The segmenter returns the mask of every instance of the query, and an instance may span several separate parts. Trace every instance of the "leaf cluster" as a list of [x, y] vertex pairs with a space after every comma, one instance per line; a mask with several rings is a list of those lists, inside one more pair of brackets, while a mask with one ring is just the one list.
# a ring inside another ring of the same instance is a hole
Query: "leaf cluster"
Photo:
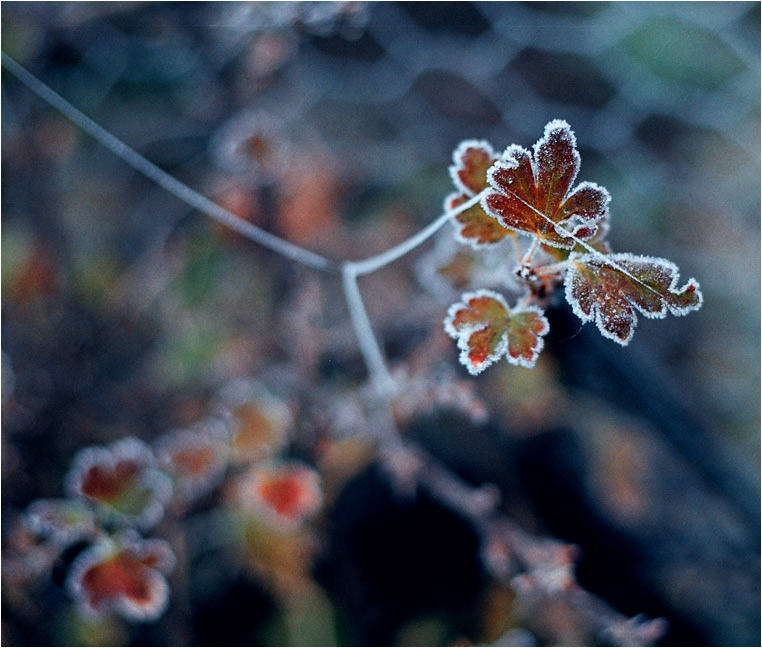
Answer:
[[[505, 254], [505, 264], [511, 264], [519, 286], [511, 305], [502, 294], [484, 288], [464, 294], [449, 310], [444, 322], [445, 331], [457, 341], [461, 361], [471, 374], [477, 374], [504, 355], [510, 364], [533, 367], [550, 329], [542, 307], [548, 296], [560, 286], [574, 313], [584, 322], [593, 321], [603, 336], [625, 346], [632, 339], [639, 313], [649, 318], [664, 318], [669, 313], [682, 316], [701, 307], [703, 298], [697, 281], [691, 278], [680, 287], [678, 266], [664, 258], [613, 252], [608, 243], [610, 195], [606, 189], [586, 180], [575, 185], [581, 162], [574, 134], [566, 121], [554, 120], [546, 125], [543, 136], [530, 151], [513, 143], [499, 157], [487, 141], [465, 140], [455, 149], [450, 174], [456, 190], [445, 199], [445, 208], [454, 213], [455, 239], [477, 251], [498, 247], [506, 239], [512, 239], [514, 254]], [[480, 195], [482, 200], [466, 209], [458, 210], [459, 206]]]

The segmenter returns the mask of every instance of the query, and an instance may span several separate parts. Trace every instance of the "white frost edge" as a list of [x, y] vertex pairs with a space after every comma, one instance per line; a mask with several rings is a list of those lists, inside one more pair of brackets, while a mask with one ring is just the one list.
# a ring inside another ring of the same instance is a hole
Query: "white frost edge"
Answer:
[[[66, 490], [70, 495], [93, 505], [98, 513], [121, 525], [134, 525], [146, 531], [156, 525], [164, 515], [165, 507], [172, 497], [173, 487], [171, 478], [156, 468], [157, 460], [151, 448], [143, 441], [134, 437], [128, 437], [118, 441], [107, 448], [98, 446], [83, 449], [74, 458], [73, 465], [66, 478]], [[119, 461], [134, 460], [142, 466], [138, 478], [150, 488], [153, 494], [153, 498], [142, 512], [136, 515], [125, 514], [111, 507], [108, 503], [93, 499], [82, 493], [82, 482], [85, 475], [92, 466], [100, 464], [113, 469]]]
[[[570, 126], [565, 120], [556, 119], [547, 123], [544, 129], [543, 137], [534, 144], [531, 153], [520, 145], [512, 144], [506, 148], [501, 157], [487, 171], [488, 184], [498, 193], [504, 194], [494, 179], [495, 172], [499, 169], [516, 169], [519, 165], [517, 154], [528, 155], [534, 179], [536, 184], [538, 175], [537, 161], [539, 148], [546, 143], [552, 133], [557, 130], [565, 130], [567, 134], [574, 153], [575, 167], [569, 190], [564, 197], [565, 200], [582, 188], [595, 188], [601, 191], [604, 195], [606, 202], [604, 214], [597, 220], [596, 224], [602, 223], [609, 215], [608, 207], [611, 200], [609, 192], [603, 187], [592, 182], [584, 181], [574, 186], [581, 164], [581, 158], [577, 149], [576, 137]], [[500, 218], [489, 210], [486, 204], [487, 194], [480, 203], [484, 212], [496, 219], [498, 223], [510, 230], [531, 236], [531, 232], [505, 225]], [[559, 226], [563, 227], [563, 223], [557, 223], [555, 229], [556, 233], [563, 238], [572, 238], [582, 225], [578, 226], [572, 231], [559, 230]], [[569, 249], [568, 245], [555, 241], [543, 240], [543, 244], [562, 249]], [[572, 214], [566, 222], [572, 220], [576, 215]]]
[[[536, 165], [538, 160], [538, 153], [540, 148], [547, 143], [551, 135], [556, 131], [561, 130], [565, 131], [568, 136], [569, 141], [572, 148], [575, 168], [570, 182], [569, 187], [573, 187], [581, 166], [581, 157], [577, 149], [576, 135], [566, 120], [554, 119], [549, 122], [545, 125], [543, 137], [536, 142], [533, 147], [533, 169], [537, 178], [537, 171]], [[568, 190], [565, 197], [569, 195]]]
[[475, 194], [461, 182], [458, 176], [458, 170], [462, 167], [461, 160], [466, 151], [470, 148], [480, 148], [486, 150], [491, 158], [495, 159], [497, 156], [491, 144], [487, 140], [468, 139], [460, 142], [458, 146], [454, 149], [452, 156], [453, 164], [448, 167], [448, 173], [454, 185], [461, 193], [465, 193], [469, 198], [474, 196]]
[[644, 311], [638, 305], [626, 300], [633, 310], [633, 319], [628, 338], [624, 340], [605, 330], [601, 315], [597, 303], [593, 302], [590, 315], [585, 314], [582, 310], [577, 299], [572, 296], [572, 284], [576, 275], [575, 262], [580, 262], [584, 263], [590, 260], [605, 264], [597, 255], [589, 254], [579, 256], [574, 258], [567, 271], [564, 278], [565, 296], [573, 311], [582, 321], [586, 323], [594, 319], [596, 326], [604, 338], [610, 339], [623, 346], [627, 346], [633, 337], [638, 321], [637, 312], [650, 319], [665, 319], [668, 312], [676, 316], [684, 316], [691, 312], [699, 309], [703, 303], [703, 295], [698, 281], [691, 277], [681, 288], [677, 287], [679, 279], [679, 268], [675, 263], [666, 259], [647, 255], [637, 255], [629, 253], [617, 253], [604, 255], [619, 266], [621, 261], [628, 262], [640, 262], [656, 264], [668, 268], [671, 272], [672, 279], [667, 291], [679, 293], [689, 285], [693, 283], [696, 287], [695, 293], [698, 297], [698, 302], [695, 306], [683, 308], [673, 308], [663, 299], [661, 311], [651, 312]]
[[[169, 598], [169, 587], [161, 571], [168, 573], [174, 567], [175, 559], [174, 554], [166, 541], [158, 539], [142, 540], [136, 532], [128, 531], [111, 538], [103, 538], [96, 544], [87, 549], [74, 560], [64, 586], [69, 595], [76, 600], [82, 613], [89, 618], [101, 618], [107, 614], [109, 609], [114, 609], [124, 617], [139, 621], [154, 620], [163, 614], [167, 607]], [[156, 593], [155, 599], [148, 605], [139, 605], [122, 596], [112, 600], [101, 608], [93, 608], [90, 604], [86, 589], [83, 587], [82, 580], [87, 570], [123, 550], [129, 550], [144, 556], [157, 551], [160, 555], [160, 563], [156, 568], [146, 566], [151, 591]]]
[[[460, 350], [459, 360], [467, 369], [471, 375], [477, 375], [493, 364], [504, 355], [510, 364], [532, 368], [544, 346], [543, 336], [549, 331], [549, 324], [541, 309], [535, 306], [522, 307], [513, 309], [509, 307], [501, 294], [487, 289], [481, 289], [474, 292], [462, 294], [461, 301], [451, 305], [444, 320], [444, 330], [453, 338], [457, 340], [457, 345]], [[513, 356], [508, 352], [509, 347], [507, 330], [502, 336], [496, 347], [495, 352], [487, 356], [481, 364], [477, 366], [470, 362], [468, 355], [470, 350], [468, 340], [472, 334], [487, 327], [488, 323], [475, 323], [458, 328], [453, 325], [453, 321], [458, 311], [469, 308], [469, 300], [486, 296], [499, 302], [509, 314], [515, 314], [531, 311], [539, 314], [544, 324], [543, 332], [537, 334], [537, 343], [533, 348], [534, 353], [532, 359], [528, 361], [522, 358]]]
[[543, 329], [536, 333], [537, 343], [532, 347], [533, 355], [528, 361], [520, 356], [514, 358], [510, 353], [506, 353], [506, 358], [508, 362], [517, 366], [522, 366], [528, 368], [533, 368], [540, 354], [544, 347], [544, 340], [543, 336], [549, 332], [550, 326], [543, 310], [536, 306], [532, 305], [528, 306], [514, 308], [510, 312], [514, 314], [529, 312], [533, 312], [538, 315], [540, 320], [543, 324]]

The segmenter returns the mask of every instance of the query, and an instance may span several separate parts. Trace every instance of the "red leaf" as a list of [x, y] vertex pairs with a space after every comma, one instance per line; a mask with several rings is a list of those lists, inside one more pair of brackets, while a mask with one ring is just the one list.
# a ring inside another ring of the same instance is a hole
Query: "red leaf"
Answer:
[[487, 171], [498, 158], [489, 143], [483, 140], [467, 140], [460, 143], [453, 153], [453, 163], [449, 168], [450, 175], [457, 190], [469, 197], [475, 196], [487, 187]]
[[565, 277], [566, 297], [576, 314], [586, 322], [594, 319], [603, 336], [625, 345], [632, 339], [637, 322], [636, 310], [650, 318], [665, 318], [668, 312], [679, 316], [700, 308], [703, 299], [698, 282], [691, 278], [682, 288], [677, 288], [679, 270], [676, 265], [665, 259], [625, 254], [611, 254], [604, 259], [593, 254], [573, 258]]
[[316, 471], [304, 464], [297, 462], [260, 464], [251, 471], [238, 486], [237, 493], [238, 502], [245, 508], [257, 513], [262, 513], [272, 522], [291, 526], [313, 515], [321, 508], [323, 500], [320, 479]]
[[156, 460], [150, 448], [140, 440], [128, 437], [114, 444], [110, 448], [96, 447], [87, 448], [78, 454], [68, 478], [69, 489], [72, 494], [88, 501], [95, 506], [96, 512], [110, 521], [123, 525], [136, 525], [145, 529], [154, 525], [161, 519], [172, 492], [172, 484], [167, 475], [155, 468]]
[[[453, 152], [453, 164], [448, 169], [457, 191], [445, 198], [444, 210], [452, 210], [475, 196], [487, 188], [487, 171], [497, 159], [490, 144], [485, 141], [465, 140]], [[455, 216], [458, 239], [476, 248], [495, 243], [513, 233], [503, 227], [492, 217], [485, 213], [481, 205], [476, 204]]]
[[168, 602], [169, 588], [163, 574], [169, 572], [174, 565], [174, 555], [166, 542], [159, 540], [141, 540], [137, 534], [127, 532], [112, 539], [105, 538], [79, 556], [73, 565], [67, 584], [69, 591], [80, 604], [85, 613], [92, 616], [99, 616], [113, 609], [125, 617], [140, 620], [153, 620], [162, 614]]
[[474, 376], [505, 355], [509, 363], [526, 367], [533, 367], [543, 346], [542, 336], [548, 332], [549, 325], [541, 310], [535, 306], [518, 306], [510, 309], [501, 295], [488, 289], [462, 295], [462, 302], [452, 305], [444, 322], [446, 332], [458, 341], [458, 346], [461, 350], [460, 360]]
[[[493, 218], [487, 215], [479, 203], [455, 215], [455, 221], [460, 224], [456, 236], [459, 240], [470, 245], [475, 248], [481, 247], [499, 242], [507, 236], [514, 235], [511, 231], [502, 226]], [[467, 201], [469, 197], [465, 195], [455, 193], [448, 196], [445, 202], [445, 210], [452, 210]]]
[[584, 182], [571, 189], [579, 170], [580, 160], [574, 135], [566, 121], [555, 120], [546, 125], [544, 135], [535, 145], [532, 153], [515, 144], [507, 148], [502, 157], [488, 170], [487, 179], [493, 190], [482, 201], [483, 208], [506, 228], [536, 236], [545, 244], [560, 248], [571, 249], [575, 244], [574, 238], [585, 240], [594, 237], [600, 223], [607, 218], [610, 196], [606, 190], [593, 183]]

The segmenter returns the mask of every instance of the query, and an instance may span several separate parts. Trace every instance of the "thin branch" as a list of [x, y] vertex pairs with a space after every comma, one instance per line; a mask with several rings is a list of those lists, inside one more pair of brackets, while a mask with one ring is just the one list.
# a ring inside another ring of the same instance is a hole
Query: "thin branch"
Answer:
[[351, 321], [358, 341], [359, 346], [370, 376], [371, 383], [378, 395], [387, 398], [396, 392], [396, 384], [388, 369], [379, 344], [376, 339], [357, 284], [357, 277], [354, 270], [350, 264], [345, 264], [342, 269], [342, 275], [343, 287]]
[[455, 216], [476, 204], [485, 196], [488, 190], [485, 190], [452, 210], [448, 210], [418, 233], [394, 247], [380, 254], [361, 261], [347, 262], [343, 265], [352, 267], [353, 273], [357, 276], [369, 274], [389, 264], [413, 250], [431, 237], [447, 222]]
[[232, 229], [247, 238], [294, 261], [317, 270], [330, 273], [338, 272], [339, 264], [318, 254], [300, 247], [255, 226], [239, 217], [195, 191], [155, 165], [100, 126], [4, 53], [1, 53], [2, 66], [42, 99], [75, 123], [79, 127], [134, 169], [156, 183], [174, 196], [213, 219]]

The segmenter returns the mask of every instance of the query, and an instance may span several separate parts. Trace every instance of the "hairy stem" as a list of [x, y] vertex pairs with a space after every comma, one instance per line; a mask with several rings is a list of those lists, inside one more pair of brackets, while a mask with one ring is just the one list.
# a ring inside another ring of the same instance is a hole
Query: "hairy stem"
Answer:
[[58, 94], [40, 81], [6, 54], [1, 53], [2, 66], [37, 95], [76, 124], [80, 128], [134, 169], [156, 183], [174, 196], [213, 219], [223, 224], [251, 240], [292, 260], [317, 270], [332, 273], [338, 272], [339, 265], [335, 262], [278, 237], [242, 219], [184, 184], [149, 161], [139, 153], [122, 142], [89, 118]]

